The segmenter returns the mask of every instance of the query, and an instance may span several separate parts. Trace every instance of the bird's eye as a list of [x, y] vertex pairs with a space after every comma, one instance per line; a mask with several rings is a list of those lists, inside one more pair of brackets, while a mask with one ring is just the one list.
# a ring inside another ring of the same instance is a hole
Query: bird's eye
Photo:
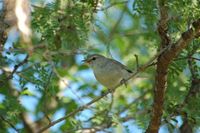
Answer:
[[96, 60], [96, 57], [93, 57], [92, 60]]

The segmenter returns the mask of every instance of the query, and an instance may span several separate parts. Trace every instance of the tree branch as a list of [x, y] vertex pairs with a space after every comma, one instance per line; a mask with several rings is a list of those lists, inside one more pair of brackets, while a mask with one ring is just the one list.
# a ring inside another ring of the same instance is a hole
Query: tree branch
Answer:
[[[102, 131], [111, 127], [114, 126], [118, 125], [119, 123], [116, 123], [116, 121], [110, 120], [109, 121], [103, 122], [97, 126], [84, 128], [79, 129], [78, 125], [77, 128], [66, 131], [65, 132], [65, 133], [80, 132], [85, 132], [83, 131], [87, 132], [88, 131], [90, 133], [95, 133], [99, 131]], [[118, 118], [118, 120], [119, 122], [123, 122], [123, 123], [131, 120], [135, 120], [137, 118], [130, 115], [126, 115], [128, 116]], [[137, 112], [136, 115], [143, 115], [149, 112], [145, 110], [141, 110]], [[118, 117], [118, 114], [114, 114], [117, 115]], [[88, 130], [85, 130], [86, 129]]]
[[[86, 104], [82, 106], [81, 106], [68, 114], [63, 117], [51, 122], [50, 124], [40, 129], [37, 133], [41, 133], [48, 129], [49, 128], [60, 122], [65, 120], [70, 117], [71, 117], [87, 108], [93, 104], [109, 94], [110, 93], [112, 92], [110, 91], [110, 90], [115, 91], [117, 87], [118, 89], [118, 87], [122, 85], [121, 84], [117, 85], [117, 86], [113, 88], [104, 93], [102, 95], [95, 98]], [[154, 61], [159, 56], [166, 50], [168, 50], [166, 49], [170, 47], [167, 47], [163, 49], [154, 56], [146, 63], [137, 69], [138, 70], [134, 72], [129, 78], [124, 81], [126, 81], [130, 80], [132, 78], [136, 77], [139, 73], [144, 71], [146, 69], [151, 66], [151, 65]]]
[[[157, 68], [155, 80], [154, 99], [153, 107], [152, 112], [152, 117], [148, 128], [146, 132], [149, 133], [157, 133], [160, 125], [161, 124], [162, 108], [164, 101], [164, 94], [166, 86], [167, 74], [168, 63], [164, 64], [165, 62], [162, 61], [162, 54], [157, 60]], [[165, 0], [157, 0], [158, 7], [160, 15], [160, 19], [158, 24], [158, 28], [157, 29], [160, 36], [161, 40], [160, 48], [162, 49], [170, 45], [170, 40], [167, 33], [168, 28], [167, 24], [168, 20], [168, 16], [166, 4]], [[163, 54], [164, 56], [164, 53]]]
[[28, 118], [27, 114], [23, 112], [23, 113], [20, 114], [20, 116], [24, 126], [24, 130], [25, 128], [26, 132], [31, 133], [35, 133], [36, 128], [35, 130], [35, 128], [31, 126], [33, 122]]
[[176, 61], [179, 60], [190, 59], [188, 58], [195, 60], [200, 61], [200, 58], [192, 57], [186, 56], [188, 57], [177, 58], [175, 59]]
[[16, 65], [14, 67], [13, 71], [11, 73], [6, 79], [7, 80], [11, 79], [16, 71], [18, 70], [18, 68], [26, 63], [27, 63], [29, 56], [28, 54], [23, 61]]
[[[198, 72], [199, 71], [195, 70], [195, 65], [194, 67], [192, 61], [189, 57], [188, 61], [189, 67], [191, 74], [191, 82], [192, 80], [191, 85], [189, 91], [182, 104], [181, 105], [181, 109], [178, 110], [181, 110], [177, 112], [181, 112], [183, 107], [188, 104], [190, 103], [188, 102], [192, 99], [190, 98], [194, 98], [199, 94], [200, 90], [200, 79], [199, 79], [197, 74]], [[193, 129], [191, 125], [191, 121], [188, 118], [187, 113], [186, 111], [184, 116], [183, 114], [183, 123], [180, 128], [180, 132], [183, 133], [189, 132], [193, 132]]]
[[177, 106], [172, 114], [170, 114], [169, 118], [177, 116], [182, 116], [183, 123], [179, 129], [181, 133], [188, 133], [193, 132], [193, 128], [192, 124], [194, 124], [194, 121], [191, 121], [191, 119], [189, 119], [187, 114], [188, 112], [183, 108], [185, 107], [189, 104], [190, 104], [191, 99], [194, 99], [199, 94], [200, 90], [200, 79], [198, 78], [199, 74], [197, 69], [196, 68], [195, 62], [195, 58], [192, 57], [195, 53], [199, 46], [199, 45], [194, 46], [191, 52], [190, 50], [187, 57], [183, 57], [182, 59], [186, 59], [188, 60], [188, 64], [190, 71], [191, 75], [190, 80], [191, 78], [191, 84], [189, 90], [182, 103], [178, 105]]
[[[148, 133], [157, 133], [159, 129], [161, 123], [161, 119], [163, 112], [162, 113], [163, 108], [164, 98], [165, 93], [165, 89], [167, 86], [167, 75], [168, 67], [170, 63], [180, 52], [183, 49], [191, 42], [191, 40], [195, 38], [198, 33], [199, 35], [200, 29], [200, 19], [196, 20], [198, 21], [193, 22], [192, 27], [193, 25], [193, 27], [189, 29], [181, 35], [180, 39], [174, 44], [172, 45], [168, 45], [170, 46], [162, 55], [161, 54], [157, 60], [157, 69], [156, 73], [155, 81], [154, 100], [152, 112], [152, 117], [150, 121], [150, 123], [147, 130], [145, 131]], [[161, 46], [164, 46], [166, 44], [161, 44]], [[163, 42], [165, 41], [160, 41]]]
[[200, 76], [197, 69], [196, 68], [195, 61], [192, 56], [194, 55], [199, 46], [197, 44], [197, 47], [193, 47], [193, 50], [189, 53], [188, 54], [188, 58], [187, 56], [188, 61], [188, 65], [190, 70], [191, 76], [191, 84], [188, 93], [185, 97], [184, 101], [179, 105], [178, 105], [173, 114], [170, 115], [173, 116], [177, 116], [181, 114], [182, 116], [183, 123], [180, 128], [179, 127], [181, 133], [188, 133], [193, 132], [193, 128], [192, 124], [194, 124], [194, 121], [191, 121], [191, 119], [189, 119], [187, 113], [188, 113], [185, 109], [184, 111], [184, 107], [188, 105], [192, 99], [196, 98], [197, 96], [200, 92], [200, 78], [197, 78]]
[[[7, 80], [9, 80], [12, 79], [13, 75], [17, 72], [18, 68], [28, 62], [28, 57], [29, 57], [29, 55], [26, 56], [24, 60], [18, 64], [14, 66], [14, 69], [12, 70], [12, 72], [10, 72], [8, 74], [6, 73], [6, 75], [9, 75], [1, 80], [0, 80], [0, 85], [5, 85], [5, 82], [7, 82]], [[7, 72], [7, 71], [4, 71]], [[9, 74], [10, 73], [10, 74]]]
[[[3, 6], [0, 12], [0, 28], [1, 26], [0, 31], [0, 54], [3, 50], [3, 48], [5, 43], [7, 39], [6, 29], [9, 27], [8, 24], [5, 23], [6, 10], [7, 6], [5, 2], [6, 1], [2, 1], [2, 4]], [[1, 54], [0, 56], [2, 56]]]
[[117, 115], [119, 115], [123, 113], [132, 107], [134, 104], [135, 103], [142, 99], [144, 99], [144, 98], [150, 91], [151, 90], [146, 90], [148, 91], [143, 92], [143, 94], [136, 98], [126, 106], [126, 107], [119, 111]]
[[[174, 48], [174, 44], [173, 46], [172, 44], [164, 48], [160, 51], [154, 56], [146, 63], [140, 67], [139, 67], [137, 71], [135, 72], [127, 79], [125, 80], [127, 81], [134, 77], [137, 77], [135, 76], [139, 74], [138, 73], [142, 72], [150, 66], [154, 61], [156, 59], [159, 57], [161, 59], [160, 57], [168, 57], [165, 59], [170, 59], [170, 62], [180, 50], [186, 46], [186, 43], [181, 43], [186, 41], [187, 42], [193, 38], [195, 34], [190, 35], [188, 34], [192, 32], [190, 30], [185, 32], [176, 44]], [[38, 133], [42, 133], [43, 132], [49, 128], [62, 121], [68, 118], [73, 116], [78, 113], [82, 111], [101, 99], [106, 96], [111, 92], [109, 91], [108, 91], [103, 94], [102, 95], [95, 98], [93, 100], [71, 112], [63, 117], [51, 122], [50, 124], [42, 128], [38, 131]], [[120, 86], [122, 85], [120, 84], [110, 90], [114, 90], [113, 91]], [[172, 57], [171, 55], [171, 51], [175, 52]], [[187, 34], [189, 36], [188, 40], [185, 35]], [[165, 61], [166, 60], [163, 60], [164, 62], [161, 63], [165, 63]], [[200, 19], [198, 22], [200, 23]], [[191, 30], [193, 31], [192, 28]], [[174, 49], [175, 47], [175, 50]]]
[[157, 30], [160, 36], [161, 40], [161, 47], [163, 48], [168, 45], [170, 44], [170, 39], [167, 32], [168, 30], [168, 18], [169, 20], [168, 16], [167, 7], [165, 1], [166, 0], [157, 0], [158, 7], [160, 15], [160, 19], [158, 23], [158, 26]]
[[20, 130], [16, 128], [10, 121], [5, 119], [2, 115], [0, 115], [0, 119], [3, 121], [5, 121], [9, 126], [10, 124], [10, 128], [11, 127], [18, 133], [19, 131]]

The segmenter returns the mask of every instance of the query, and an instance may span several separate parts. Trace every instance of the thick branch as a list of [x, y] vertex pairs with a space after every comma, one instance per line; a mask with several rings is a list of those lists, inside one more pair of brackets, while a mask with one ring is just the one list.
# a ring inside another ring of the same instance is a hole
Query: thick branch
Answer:
[[[190, 102], [190, 101], [198, 96], [200, 92], [200, 80], [198, 70], [194, 69], [196, 68], [194, 64], [195, 64], [195, 59], [192, 57], [194, 53], [195, 53], [198, 48], [194, 47], [196, 48], [193, 48], [192, 52], [188, 54], [188, 57], [186, 57], [188, 60], [188, 65], [190, 70], [191, 76], [191, 85], [189, 89], [188, 93], [183, 101], [180, 105], [178, 105], [174, 112], [169, 117], [178, 116], [182, 115], [183, 123], [180, 128], [179, 127], [181, 133], [191, 133], [193, 132], [193, 128], [192, 124], [194, 124], [194, 121], [191, 121], [191, 119], [189, 119], [187, 113], [184, 109], [184, 107], [191, 103]], [[198, 45], [197, 47], [199, 47]]]
[[[182, 107], [190, 103], [189, 102], [189, 101], [194, 98], [199, 94], [200, 90], [200, 78], [197, 77], [199, 77], [198, 70], [194, 69], [196, 68], [194, 64], [195, 64], [193, 58], [189, 57], [188, 59], [188, 63], [191, 75], [191, 82], [192, 80], [191, 85], [189, 91], [186, 97], [185, 98], [184, 102], [182, 103]], [[183, 133], [189, 132], [193, 132], [193, 128], [192, 127], [191, 122], [188, 118], [187, 113], [186, 111], [185, 114], [183, 117], [183, 123], [180, 128], [180, 132]], [[195, 53], [197, 49], [195, 48], [194, 47], [191, 53], [189, 53], [189, 56], [191, 56]], [[199, 47], [198, 45], [197, 48]]]
[[[107, 91], [106, 93], [102, 94], [102, 95], [95, 98], [93, 100], [86, 104], [82, 106], [81, 106], [75, 110], [71, 112], [65, 116], [54, 121], [53, 121], [48, 125], [42, 128], [38, 131], [38, 133], [42, 133], [43, 132], [49, 128], [60, 122], [65, 120], [70, 117], [71, 117], [87, 108], [104, 97], [108, 95], [111, 91]], [[153, 63], [156, 58], [157, 60], [157, 57], [163, 53], [167, 48], [163, 49], [163, 50], [159, 52], [154, 56], [145, 64], [137, 69], [137, 71], [132, 74], [126, 81], [130, 80], [130, 79], [135, 77], [141, 72], [142, 72], [149, 67], [153, 65], [150, 65]], [[122, 85], [120, 84], [115, 87], [110, 90], [116, 91], [114, 90], [120, 86]]]
[[193, 131], [193, 130], [187, 118], [186, 117], [181, 127], [180, 128], [180, 133], [192, 133]]
[[[111, 92], [109, 91], [105, 92], [107, 93], [102, 94], [102, 95], [97, 97], [88, 103], [82, 106], [81, 106], [72, 112], [71, 112], [65, 116], [54, 121], [53, 121], [48, 125], [39, 130], [38, 133], [44, 132], [44, 131], [58, 123], [65, 120], [70, 117], [71, 117], [87, 108], [93, 104], [109, 94]], [[159, 52], [153, 57], [145, 64], [143, 66], [139, 67], [137, 71], [132, 74], [126, 81], [127, 81], [134, 77], [139, 73], [142, 72], [151, 65], [154, 61], [156, 59], [159, 57], [163, 57], [160, 55], [164, 55], [169, 56], [168, 54], [169, 54], [170, 54], [170, 50], [171, 50], [173, 45], [170, 45], [166, 47]], [[182, 37], [183, 38], [179, 39], [178, 43], [176, 44], [177, 46], [181, 45], [182, 48], [182, 44], [180, 44], [181, 39], [182, 40], [186, 38]], [[113, 90], [113, 91], [120, 86], [122, 85], [120, 84], [115, 87], [111, 89]], [[176, 52], [179, 51], [181, 51], [177, 48], [176, 47]], [[174, 58], [172, 57], [170, 55], [170, 58]], [[191, 36], [192, 37], [195, 35]], [[164, 53], [168, 53], [167, 54], [166, 54]]]
[[36, 129], [35, 129], [31, 126], [32, 122], [32, 120], [31, 122], [26, 113], [21, 113], [20, 116], [21, 114], [22, 123], [23, 121], [24, 128], [26, 131], [26, 132], [30, 133], [34, 133]]
[[3, 48], [5, 43], [7, 39], [6, 28], [7, 30], [8, 26], [5, 22], [6, 8], [5, 1], [1, 3], [4, 3], [2, 4], [3, 6], [0, 12], [0, 28], [1, 26], [0, 31], [0, 54], [3, 50]]
[[162, 48], [170, 44], [170, 39], [167, 32], [168, 30], [168, 15], [167, 8], [165, 0], [158, 0], [157, 3], [158, 1], [158, 6], [160, 15], [160, 19], [158, 23], [158, 27], [157, 29], [161, 39], [161, 46]]
[[[162, 56], [167, 52], [164, 52], [157, 60], [157, 68], [155, 80], [154, 99], [152, 114], [152, 117], [148, 128], [146, 132], [149, 133], [157, 133], [160, 125], [161, 124], [162, 108], [164, 101], [164, 94], [166, 86], [167, 74], [167, 70], [169, 62], [170, 61], [164, 62], [166, 61], [162, 59]], [[168, 27], [167, 23], [168, 21], [168, 15], [167, 11], [166, 2], [165, 0], [159, 0], [157, 1], [160, 15], [160, 19], [158, 24], [158, 28], [157, 29], [161, 39], [161, 43], [160, 48], [162, 49], [170, 45], [170, 40], [167, 33]], [[165, 50], [168, 51], [168, 50], [169, 49]], [[169, 48], [170, 50], [170, 47]]]
[[190, 43], [192, 39], [194, 39], [197, 34], [199, 34], [200, 30], [200, 19], [199, 19], [193, 23], [193, 27], [184, 32], [180, 38], [175, 44], [170, 47], [158, 58], [157, 65], [157, 72], [155, 80], [156, 80], [154, 94], [154, 100], [152, 112], [152, 117], [148, 128], [146, 132], [149, 133], [157, 133], [159, 129], [161, 122], [162, 113], [164, 100], [165, 90], [165, 89], [167, 85], [167, 75], [168, 67], [170, 63], [180, 52], [183, 49]]

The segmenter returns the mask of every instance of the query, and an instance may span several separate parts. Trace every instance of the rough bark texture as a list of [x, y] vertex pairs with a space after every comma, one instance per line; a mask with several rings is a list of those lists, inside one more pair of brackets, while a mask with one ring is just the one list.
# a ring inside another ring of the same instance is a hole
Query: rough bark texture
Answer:
[[[200, 90], [200, 79], [196, 79], [192, 80], [191, 86], [188, 94], [186, 97], [185, 102], [184, 100], [184, 105], [188, 104], [191, 98], [196, 98], [197, 96], [198, 94], [199, 96]], [[193, 133], [193, 128], [192, 124], [194, 124], [194, 122], [191, 122], [188, 117], [187, 114], [184, 116], [183, 117], [183, 123], [180, 128], [180, 133]]]
[[[190, 104], [190, 100], [191, 100], [198, 97], [200, 92], [200, 77], [199, 79], [200, 73], [199, 75], [197, 68], [196, 70], [195, 61], [190, 57], [189, 56], [188, 63], [191, 75], [191, 80], [192, 80], [190, 88], [186, 97], [185, 98], [184, 102], [183, 102], [182, 106], [184, 106], [188, 104]], [[183, 123], [180, 128], [180, 133], [192, 133], [193, 131], [193, 125], [191, 125], [195, 123], [195, 120], [191, 121], [192, 120], [188, 118], [187, 113], [187, 112], [184, 113], [186, 114], [182, 116], [183, 118]], [[195, 48], [193, 48], [193, 50], [190, 56], [191, 56], [195, 53], [197, 49]]]
[[172, 60], [179, 54], [181, 50], [185, 48], [191, 41], [193, 39], [199, 34], [200, 30], [200, 19], [199, 19], [192, 24], [193, 27], [189, 29], [181, 35], [180, 39], [175, 43], [173, 44], [169, 44], [170, 40], [167, 34], [167, 9], [165, 5], [165, 1], [158, 0], [158, 7], [160, 11], [160, 20], [158, 26], [158, 32], [160, 36], [161, 40], [160, 48], [162, 49], [168, 46], [168, 48], [160, 56], [157, 60], [157, 65], [155, 81], [154, 98], [152, 113], [152, 116], [147, 130], [145, 131], [148, 133], [158, 133], [161, 122], [161, 120], [163, 112], [163, 108], [165, 92], [167, 85], [167, 77], [168, 67]]
[[1, 26], [0, 31], [0, 52], [4, 51], [3, 50], [3, 47], [7, 39], [6, 30], [8, 26], [5, 22], [6, 10], [5, 4], [3, 4], [3, 6], [0, 12], [0, 28]]
[[181, 127], [180, 128], [180, 133], [193, 133], [192, 127], [191, 126], [187, 119], [185, 120], [184, 121]]

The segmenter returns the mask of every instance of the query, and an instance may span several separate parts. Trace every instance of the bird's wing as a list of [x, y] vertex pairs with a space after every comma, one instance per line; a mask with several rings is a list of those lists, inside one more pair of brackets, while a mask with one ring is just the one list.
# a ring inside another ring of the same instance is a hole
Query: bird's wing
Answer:
[[118, 61], [117, 61], [113, 59], [109, 59], [114, 63], [119, 64], [120, 67], [126, 70], [128, 71], [126, 72], [133, 73], [133, 71], [131, 71], [131, 70], [127, 68], [128, 67], [124, 65]]

